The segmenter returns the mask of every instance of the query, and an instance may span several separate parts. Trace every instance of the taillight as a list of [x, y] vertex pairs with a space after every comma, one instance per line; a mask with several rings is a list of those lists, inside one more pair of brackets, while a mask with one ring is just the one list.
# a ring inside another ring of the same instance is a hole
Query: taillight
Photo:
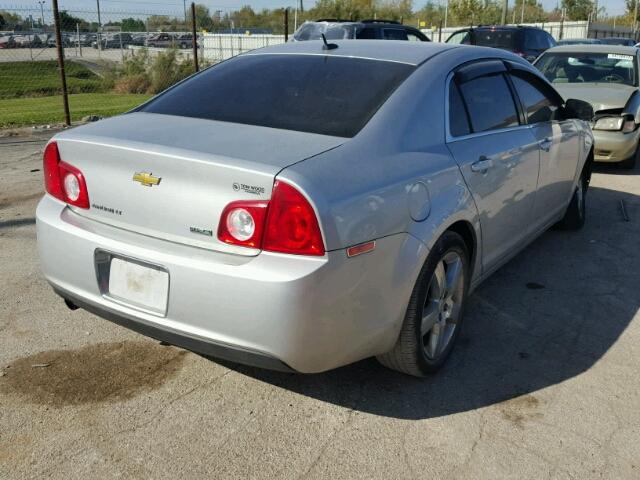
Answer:
[[50, 142], [45, 149], [43, 161], [43, 166], [45, 189], [49, 194], [71, 205], [85, 209], [89, 209], [89, 202], [88, 193], [85, 180], [81, 171], [75, 167], [61, 160], [58, 148], [56, 142]]
[[231, 203], [223, 210], [218, 229], [218, 238], [225, 243], [283, 253], [320, 256], [324, 255], [325, 250], [319, 225], [315, 212], [307, 199], [294, 187], [281, 181], [275, 181], [271, 201], [239, 201]]
[[266, 213], [268, 201], [237, 201], [231, 203], [223, 210], [218, 229], [218, 238], [225, 243], [254, 248], [261, 248]]

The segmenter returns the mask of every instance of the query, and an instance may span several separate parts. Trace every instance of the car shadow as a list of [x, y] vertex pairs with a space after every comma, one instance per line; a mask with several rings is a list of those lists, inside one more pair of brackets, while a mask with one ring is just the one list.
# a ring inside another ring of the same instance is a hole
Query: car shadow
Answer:
[[[583, 230], [575, 232], [550, 230], [487, 280], [471, 296], [459, 342], [445, 367], [438, 373], [423, 379], [413, 378], [384, 368], [372, 358], [325, 373], [310, 375], [288, 374], [223, 362], [230, 369], [263, 382], [343, 407], [382, 416], [406, 419], [422, 419], [462, 412], [497, 403], [565, 381], [591, 368], [614, 344], [638, 311], [640, 292], [636, 285], [640, 262], [636, 242], [640, 235], [640, 196], [593, 186], [588, 193], [588, 220]], [[624, 220], [617, 207], [621, 199], [628, 205], [629, 222]]]
[[631, 169], [626, 169], [621, 167], [615, 163], [610, 163], [601, 162], [593, 164], [593, 172], [606, 174], [617, 175], [635, 176], [640, 175], [640, 162], [636, 162], [636, 165]]

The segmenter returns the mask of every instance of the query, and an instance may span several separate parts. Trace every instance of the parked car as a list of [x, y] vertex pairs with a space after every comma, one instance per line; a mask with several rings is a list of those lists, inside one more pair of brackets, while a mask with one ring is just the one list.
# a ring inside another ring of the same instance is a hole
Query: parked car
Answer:
[[191, 34], [182, 34], [177, 37], [175, 42], [177, 47], [183, 49], [185, 49], [192, 48], [193, 44], [193, 35]]
[[548, 50], [534, 64], [565, 98], [577, 98], [591, 103], [595, 114], [593, 128], [595, 143], [595, 160], [601, 162], [614, 162], [625, 168], [633, 168], [640, 153], [638, 146], [640, 141], [640, 98], [638, 78], [638, 49], [634, 47], [627, 47], [612, 45], [582, 45], [558, 47]]
[[635, 39], [627, 38], [610, 37], [608, 38], [600, 38], [601, 43], [609, 45], [613, 45], [628, 46], [632, 47], [636, 45], [637, 41]]
[[6, 35], [4, 36], [0, 36], [0, 49], [16, 48], [15, 47], [16, 45], [14, 37], [10, 35]]
[[557, 43], [558, 46], [569, 45], [596, 44], [600, 44], [604, 43], [599, 39], [591, 38], [573, 38], [571, 39], [566, 39], [558, 40]]
[[[131, 34], [127, 33], [117, 33], [113, 34], [104, 34], [100, 36], [101, 49], [121, 48], [125, 48], [132, 43], [132, 38]], [[98, 48], [98, 42], [96, 38], [96, 41], [92, 42], [92, 48]]]
[[[61, 39], [62, 45], [64, 48], [71, 47], [72, 43], [70, 35], [66, 34], [61, 34]], [[47, 47], [51, 48], [55, 48], [56, 46], [56, 39], [55, 35], [49, 34], [51, 35], [48, 35], [45, 43]]]
[[368, 39], [422, 41], [431, 41], [422, 32], [415, 28], [409, 26], [403, 25], [398, 22], [390, 20], [370, 20], [354, 21], [331, 19], [321, 19], [314, 22], [309, 21], [302, 24], [292, 36], [292, 41], [320, 40], [323, 33], [328, 40], [347, 39]]
[[543, 52], [549, 48], [556, 46], [556, 42], [552, 36], [547, 32], [539, 28], [534, 27], [516, 26], [481, 26], [462, 29], [455, 32], [445, 41], [449, 44], [456, 44], [473, 45], [498, 48], [512, 52], [532, 62]]
[[386, 366], [419, 377], [440, 368], [457, 340], [469, 292], [551, 225], [580, 229], [585, 220], [585, 202], [592, 162], [591, 106], [583, 101], [564, 101], [536, 68], [517, 56], [502, 50], [427, 43], [338, 40], [330, 51], [319, 42], [288, 43], [249, 52], [206, 69], [153, 98], [133, 112], [58, 133], [44, 148], [45, 195], [37, 207], [37, 239], [44, 275], [71, 308], [79, 307], [156, 338], [216, 357], [264, 367], [310, 373], [330, 369], [374, 355]]
[[146, 44], [148, 47], [163, 48], [171, 48], [176, 46], [176, 39], [174, 35], [167, 33], [162, 33], [151, 36], [147, 39]]
[[130, 45], [143, 46], [145, 46], [146, 42], [147, 35], [143, 33], [141, 34], [132, 34], [132, 37]]

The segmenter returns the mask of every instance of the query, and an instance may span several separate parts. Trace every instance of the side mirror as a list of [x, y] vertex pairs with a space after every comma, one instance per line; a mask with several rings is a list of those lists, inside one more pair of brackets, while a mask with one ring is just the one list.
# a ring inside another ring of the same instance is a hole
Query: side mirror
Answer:
[[568, 99], [565, 104], [565, 112], [567, 117], [582, 120], [587, 122], [591, 122], [593, 118], [594, 114], [592, 105], [589, 103], [581, 100], [575, 99]]

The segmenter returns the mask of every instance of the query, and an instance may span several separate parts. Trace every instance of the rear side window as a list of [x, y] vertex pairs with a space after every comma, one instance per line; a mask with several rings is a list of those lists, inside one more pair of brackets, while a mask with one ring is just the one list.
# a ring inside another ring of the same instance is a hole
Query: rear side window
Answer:
[[377, 39], [376, 30], [373, 28], [363, 28], [357, 33], [356, 38], [359, 39]]
[[518, 116], [513, 97], [503, 74], [494, 74], [473, 79], [460, 85], [461, 94], [468, 110], [473, 132], [481, 132], [515, 126], [519, 124]]
[[446, 43], [453, 44], [469, 44], [470, 42], [470, 35], [469, 31], [463, 31], [452, 34], [446, 41]]
[[258, 55], [242, 55], [212, 67], [168, 90], [138, 110], [144, 112], [182, 116], [269, 127], [351, 138], [363, 127], [397, 87], [415, 70], [414, 66], [406, 64], [335, 56], [262, 54]]
[[384, 29], [383, 31], [383, 35], [386, 40], [408, 40], [407, 34], [405, 30], [399, 29]]

